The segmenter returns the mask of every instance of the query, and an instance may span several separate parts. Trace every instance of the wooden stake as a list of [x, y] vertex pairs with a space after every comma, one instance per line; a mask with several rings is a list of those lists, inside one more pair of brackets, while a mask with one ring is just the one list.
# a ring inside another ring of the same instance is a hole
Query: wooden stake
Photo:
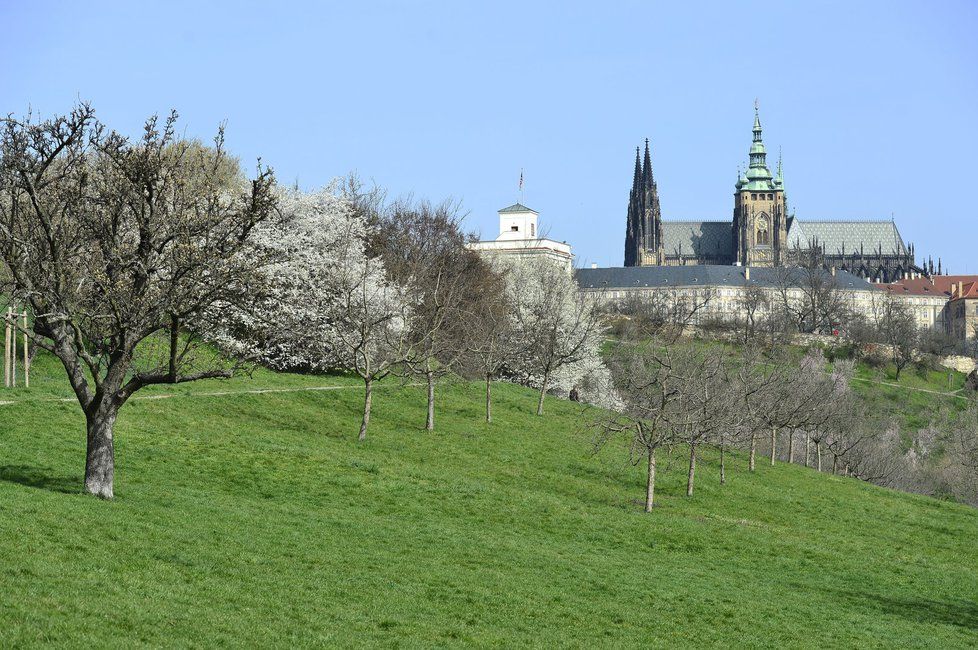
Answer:
[[10, 363], [11, 349], [11, 320], [12, 308], [8, 307], [7, 315], [5, 321], [5, 344], [4, 367], [5, 387], [10, 387], [11, 383], [11, 369], [9, 363]]
[[23, 343], [24, 365], [24, 382], [25, 388], [29, 388], [29, 372], [30, 368], [29, 349], [29, 345], [27, 333], [27, 328], [28, 324], [26, 311], [22, 312], [23, 334]]
[[17, 376], [17, 372], [16, 368], [17, 364], [17, 340], [18, 336], [17, 323], [19, 314], [15, 310], [12, 312], [11, 323], [11, 342], [12, 342], [10, 355], [11, 361], [11, 387], [16, 387]]

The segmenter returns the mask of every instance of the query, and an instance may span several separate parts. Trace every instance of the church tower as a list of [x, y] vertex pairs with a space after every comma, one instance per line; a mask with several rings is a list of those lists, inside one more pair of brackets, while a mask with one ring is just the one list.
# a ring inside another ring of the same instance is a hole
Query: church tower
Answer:
[[753, 140], [749, 153], [749, 166], [745, 174], [740, 175], [735, 186], [733, 236], [738, 264], [746, 266], [776, 266], [784, 264], [787, 251], [787, 218], [783, 182], [779, 165], [777, 177], [772, 176], [767, 164], [757, 103], [755, 101], [755, 117], [753, 129]]
[[629, 195], [625, 244], [624, 266], [639, 266], [660, 265], [664, 263], [664, 254], [661, 213], [657, 189], [652, 170], [649, 143], [646, 138], [644, 160], [640, 159], [637, 147], [632, 188]]

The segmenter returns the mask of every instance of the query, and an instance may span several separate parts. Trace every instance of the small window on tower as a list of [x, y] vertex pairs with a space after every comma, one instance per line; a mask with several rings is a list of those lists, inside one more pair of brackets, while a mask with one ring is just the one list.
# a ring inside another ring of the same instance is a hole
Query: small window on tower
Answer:
[[513, 225], [512, 227], [511, 225], [511, 231], [513, 231], [515, 232], [519, 230], [519, 228], [517, 225]]
[[757, 200], [757, 195], [756, 193], [752, 193], [751, 197], [752, 199], [753, 200]]
[[531, 236], [535, 237], [535, 224], [532, 224], [531, 222]]
[[767, 196], [768, 200], [773, 200], [773, 194], [771, 193], [770, 192]]

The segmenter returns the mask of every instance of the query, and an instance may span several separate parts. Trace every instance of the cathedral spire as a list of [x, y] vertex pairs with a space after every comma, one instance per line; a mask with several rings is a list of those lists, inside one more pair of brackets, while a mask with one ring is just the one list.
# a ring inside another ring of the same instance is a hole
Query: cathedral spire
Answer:
[[636, 146], [635, 164], [632, 191], [634, 192], [638, 190], [640, 186], [642, 175], [640, 152], [640, 148]]
[[754, 109], [755, 107], [755, 117], [753, 129], [754, 137], [754, 142], [760, 142], [761, 140], [762, 129], [759, 117], [759, 104], [758, 99], [755, 98]]
[[650, 154], [650, 146], [648, 137], [645, 140], [645, 148], [642, 175], [642, 184], [645, 189], [651, 188], [654, 183], [651, 163]]
[[745, 184], [749, 190], [767, 190], [775, 188], [774, 178], [767, 164], [765, 146], [762, 139], [762, 129], [759, 116], [759, 105], [755, 99], [755, 114], [752, 143], [749, 152], [749, 164], [746, 174], [747, 183]]

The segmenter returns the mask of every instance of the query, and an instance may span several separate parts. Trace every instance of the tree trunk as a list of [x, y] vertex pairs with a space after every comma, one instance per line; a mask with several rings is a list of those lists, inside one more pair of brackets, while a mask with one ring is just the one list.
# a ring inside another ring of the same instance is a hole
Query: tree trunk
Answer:
[[838, 464], [838, 456], [834, 454], [833, 455], [832, 475], [836, 475], [837, 474]]
[[696, 445], [690, 445], [690, 455], [687, 484], [687, 496], [690, 497], [693, 495], [694, 481], [696, 458]]
[[360, 428], [358, 440], [363, 441], [366, 437], [370, 416], [372, 396], [372, 380], [365, 380], [365, 395], [362, 422]]
[[821, 444], [820, 440], [815, 442], [816, 456], [816, 468], [818, 472], [822, 472], [822, 463]]
[[720, 450], [719, 448], [720, 456], [720, 484], [725, 486], [725, 446], [721, 441]]
[[429, 370], [426, 372], [427, 386], [427, 412], [425, 428], [426, 430], [430, 431], [434, 430], [434, 414], [435, 392], [435, 383], [433, 371]]
[[772, 427], [771, 434], [771, 450], [770, 457], [771, 465], [774, 466], [776, 459], [777, 435], [777, 427]]
[[805, 467], [810, 467], [811, 443], [810, 434], [806, 433], [805, 436]]
[[749, 467], [749, 471], [755, 471], [756, 455], [756, 431], [752, 430], [750, 440]]
[[486, 388], [485, 394], [486, 400], [485, 404], [486, 408], [486, 421], [487, 423], [492, 421], [491, 406], [491, 375], [487, 373], [486, 376], [485, 388]]
[[549, 372], [544, 374], [543, 381], [541, 387], [536, 414], [537, 416], [542, 416], [544, 412], [544, 400], [549, 379]]
[[789, 433], [789, 442], [788, 459], [788, 463], [790, 464], [794, 463], [794, 447], [795, 431], [791, 430]]
[[850, 469], [850, 465], [847, 463], [845, 467], [844, 473], [845, 477], [850, 477], [851, 473]]
[[113, 431], [114, 424], [118, 410], [110, 408], [100, 408], [87, 418], [87, 443], [85, 477], [85, 492], [107, 500], [113, 498], [114, 468], [114, 454]]
[[656, 467], [655, 449], [648, 449], [647, 487], [646, 493], [645, 512], [647, 513], [652, 511], [654, 500], [654, 491]]

